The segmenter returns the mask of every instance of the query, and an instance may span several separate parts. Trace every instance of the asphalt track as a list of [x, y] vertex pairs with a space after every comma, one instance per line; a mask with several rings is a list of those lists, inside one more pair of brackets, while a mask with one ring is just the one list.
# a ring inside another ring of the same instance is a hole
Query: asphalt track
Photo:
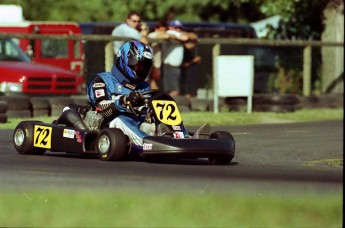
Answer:
[[40, 189], [38, 190], [53, 189], [91, 190], [98, 189], [107, 189], [123, 191], [132, 190], [153, 192], [186, 191], [196, 191], [200, 193], [216, 191], [246, 191], [250, 192], [283, 191], [341, 192], [343, 183], [343, 120], [337, 121], [240, 126], [213, 127], [212, 130], [226, 130], [232, 133], [236, 142], [236, 150], [235, 157], [230, 165], [220, 166], [210, 165], [207, 160], [200, 159], [194, 160], [171, 161], [162, 163], [150, 163], [142, 161], [104, 162], [93, 156], [84, 157], [60, 153], [53, 153], [49, 152], [42, 156], [24, 155], [19, 155], [14, 148], [12, 141], [13, 130], [0, 130], [0, 189], [5, 190]]

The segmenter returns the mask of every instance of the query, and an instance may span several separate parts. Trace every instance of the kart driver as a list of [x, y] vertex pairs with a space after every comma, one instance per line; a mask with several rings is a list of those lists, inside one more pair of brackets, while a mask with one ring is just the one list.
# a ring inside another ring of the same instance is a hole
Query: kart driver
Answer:
[[144, 98], [141, 93], [150, 90], [150, 86], [145, 80], [150, 73], [153, 65], [153, 53], [151, 47], [139, 41], [133, 40], [123, 44], [118, 52], [116, 56], [114, 65], [111, 72], [107, 72], [97, 73], [89, 82], [87, 86], [87, 91], [91, 104], [104, 118], [104, 122], [109, 123], [109, 128], [118, 128], [122, 130], [124, 134], [129, 136], [132, 146], [136, 146], [140, 149], [143, 143], [143, 138], [148, 135], [148, 134], [140, 130], [140, 124], [145, 120], [140, 118], [138, 119], [130, 110], [127, 104], [130, 103], [134, 107], [139, 107], [143, 105]]

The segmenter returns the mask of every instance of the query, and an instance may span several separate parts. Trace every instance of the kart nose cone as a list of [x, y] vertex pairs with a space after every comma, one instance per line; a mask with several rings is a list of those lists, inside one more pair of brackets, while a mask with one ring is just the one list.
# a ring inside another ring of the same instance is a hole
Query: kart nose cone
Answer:
[[105, 135], [102, 135], [99, 140], [98, 146], [99, 150], [102, 154], [106, 154], [109, 150], [110, 146], [110, 142], [109, 138]]
[[25, 134], [22, 129], [17, 129], [14, 135], [14, 141], [15, 145], [19, 147], [23, 145], [25, 138]]

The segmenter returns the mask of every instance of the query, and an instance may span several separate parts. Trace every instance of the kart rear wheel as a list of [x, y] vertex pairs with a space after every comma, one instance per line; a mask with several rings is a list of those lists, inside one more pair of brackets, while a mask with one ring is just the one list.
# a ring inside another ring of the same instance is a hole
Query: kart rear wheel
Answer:
[[109, 160], [118, 161], [124, 160], [130, 148], [129, 139], [120, 129], [114, 128], [110, 128], [108, 129], [103, 129], [98, 135], [96, 143], [96, 147], [97, 153], [100, 159], [106, 161], [111, 161]]
[[42, 148], [34, 147], [34, 141], [33, 143], [34, 137], [34, 125], [36, 124], [43, 123], [40, 121], [21, 121], [17, 126], [14, 131], [13, 136], [13, 140], [14, 146], [19, 154], [41, 155], [45, 153], [46, 149]]
[[234, 156], [235, 148], [235, 143], [234, 138], [229, 132], [225, 131], [215, 131], [210, 134], [210, 138], [212, 139], [225, 140], [233, 141], [231, 151], [232, 153], [227, 154], [229, 155], [218, 157], [209, 157], [209, 160], [212, 164], [217, 165], [226, 165], [230, 163]]

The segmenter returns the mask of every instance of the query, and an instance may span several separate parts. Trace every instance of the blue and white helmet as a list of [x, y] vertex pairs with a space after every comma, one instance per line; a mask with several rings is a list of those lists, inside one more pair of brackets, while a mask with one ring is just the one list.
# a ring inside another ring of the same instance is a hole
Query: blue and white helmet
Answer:
[[150, 73], [153, 65], [153, 52], [151, 48], [147, 45], [139, 41], [133, 40], [123, 44], [117, 54], [116, 60], [116, 65], [119, 69], [130, 82], [136, 83], [144, 81]]

